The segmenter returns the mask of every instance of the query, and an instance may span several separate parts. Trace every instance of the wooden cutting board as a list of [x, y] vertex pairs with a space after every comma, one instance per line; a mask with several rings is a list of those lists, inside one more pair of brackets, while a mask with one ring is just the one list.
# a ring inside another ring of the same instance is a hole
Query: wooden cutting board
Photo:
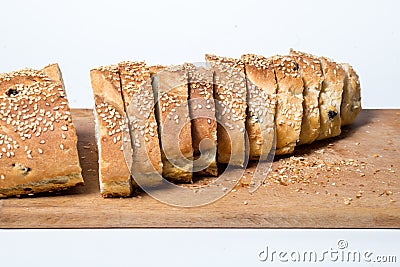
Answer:
[[29, 197], [5, 199], [0, 200], [0, 228], [104, 228], [127, 227], [195, 227], [298, 228], [400, 228], [400, 110], [363, 110], [353, 125], [344, 127], [342, 136], [298, 148], [294, 156], [276, 159], [264, 185], [251, 195], [246, 187], [249, 178], [254, 170], [254, 165], [248, 168], [243, 179], [235, 189], [222, 199], [206, 206], [195, 208], [179, 208], [163, 204], [143, 193], [136, 197], [121, 199], [104, 199], [100, 196], [97, 169], [97, 149], [95, 143], [92, 110], [83, 110], [79, 109], [72, 112], [79, 139], [78, 145], [85, 185], [61, 193], [40, 195]]

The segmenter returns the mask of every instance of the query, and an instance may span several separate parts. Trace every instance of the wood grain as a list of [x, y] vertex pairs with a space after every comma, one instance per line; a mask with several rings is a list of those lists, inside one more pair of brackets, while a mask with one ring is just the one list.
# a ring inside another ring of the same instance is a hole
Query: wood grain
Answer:
[[[303, 156], [309, 161], [322, 158], [344, 160], [354, 159], [359, 162], [364, 162], [364, 169], [351, 168], [330, 174], [326, 169], [315, 173], [308, 184], [300, 183], [281, 184], [275, 181], [270, 173], [265, 184], [251, 195], [243, 185], [215, 203], [197, 208], [184, 208], [172, 207], [161, 203], [144, 194], [132, 198], [118, 199], [104, 199], [100, 196], [97, 172], [97, 151], [94, 138], [92, 110], [73, 110], [72, 114], [79, 138], [79, 153], [86, 185], [63, 192], [52, 194], [42, 194], [31, 197], [4, 199], [0, 200], [0, 228], [104, 228], [127, 227], [178, 227], [291, 228], [400, 228], [400, 142], [399, 138], [400, 120], [400, 110], [363, 110], [354, 124], [344, 128], [341, 136], [296, 149], [296, 156]], [[277, 170], [285, 160], [285, 158], [273, 162], [273, 169]], [[250, 176], [254, 166], [249, 166], [245, 176]], [[347, 198], [352, 199], [348, 205], [344, 204]], [[360, 190], [363, 192], [361, 197], [356, 197]]]

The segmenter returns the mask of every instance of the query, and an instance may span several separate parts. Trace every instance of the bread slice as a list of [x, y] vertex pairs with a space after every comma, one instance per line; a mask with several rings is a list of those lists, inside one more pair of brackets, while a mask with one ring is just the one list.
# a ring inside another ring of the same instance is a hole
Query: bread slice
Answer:
[[315, 141], [319, 137], [320, 123], [319, 100], [323, 80], [324, 80], [319, 59], [311, 55], [291, 49], [289, 54], [293, 56], [296, 62], [299, 66], [299, 72], [303, 80], [304, 85], [303, 98], [304, 96], [303, 107], [303, 116], [299, 144], [309, 144]]
[[340, 114], [345, 75], [345, 71], [343, 70], [342, 66], [330, 60], [325, 57], [319, 57], [324, 77], [324, 81], [323, 82], [319, 100], [320, 116], [320, 131], [318, 139], [319, 140], [340, 135], [341, 131], [341, 114]]
[[144, 62], [130, 62], [127, 61], [119, 63], [119, 68], [121, 81], [121, 85], [126, 112], [129, 122], [132, 141], [133, 152], [132, 157], [133, 161], [131, 170], [135, 182], [142, 186], [154, 186], [162, 183], [162, 165], [158, 134], [157, 122], [155, 118], [154, 109], [154, 97], [151, 83], [151, 79], [149, 69]]
[[160, 141], [161, 139], [161, 152], [163, 165], [162, 176], [168, 178], [174, 181], [185, 182], [192, 182], [193, 156], [191, 129], [191, 124], [189, 116], [188, 101], [188, 81], [187, 72], [184, 66], [170, 66], [159, 72], [152, 77], [152, 83], [156, 101], [156, 115], [158, 122]]
[[120, 80], [117, 64], [93, 69], [90, 72], [92, 85], [95, 101], [95, 110], [96, 134], [98, 146], [99, 162], [99, 172], [100, 190], [103, 197], [125, 197], [131, 195], [132, 191], [131, 180], [131, 175], [124, 155], [123, 148], [124, 135], [123, 133], [126, 129], [126, 118], [123, 101], [121, 93]]
[[[198, 67], [192, 64], [184, 64], [188, 72], [189, 88], [189, 111], [191, 120], [192, 132], [192, 144], [194, 152], [194, 164], [193, 169], [200, 175], [205, 175], [218, 176], [218, 169], [216, 160], [217, 142], [217, 124], [215, 116], [215, 106], [213, 94], [213, 80], [214, 72], [203, 67]], [[201, 144], [201, 152], [200, 149], [200, 142]]]
[[214, 80], [214, 94], [217, 101], [216, 106], [216, 118], [219, 123], [217, 128], [218, 136], [218, 151], [217, 162], [228, 164], [235, 166], [244, 167], [247, 159], [247, 151], [245, 139], [245, 132], [246, 110], [247, 106], [246, 99], [247, 95], [246, 86], [246, 81], [244, 71], [244, 65], [241, 60], [213, 55], [206, 54], [206, 59], [210, 64], [215, 73]]
[[249, 145], [250, 149], [249, 156], [251, 160], [265, 160], [272, 147], [274, 140], [274, 134], [276, 99], [277, 82], [275, 76], [273, 61], [264, 57], [251, 54], [242, 55], [242, 60], [245, 64], [245, 68], [247, 88], [247, 98], [248, 110], [246, 122], [246, 128], [249, 138]]
[[345, 76], [341, 107], [341, 125], [347, 125], [352, 123], [362, 108], [361, 105], [361, 89], [358, 75], [350, 65], [346, 63], [341, 64], [345, 72]]
[[276, 148], [276, 155], [285, 154], [293, 153], [296, 144], [299, 140], [301, 129], [303, 113], [303, 82], [299, 72], [299, 67], [293, 56], [275, 56], [273, 59], [275, 72], [278, 86], [277, 91], [277, 103], [275, 120], [277, 137]]
[[83, 183], [77, 148], [77, 136], [71, 117], [69, 105], [66, 96], [60, 70], [57, 64], [52, 64], [41, 70], [26, 69], [9, 73], [0, 74], [0, 197], [5, 197], [65, 189]]

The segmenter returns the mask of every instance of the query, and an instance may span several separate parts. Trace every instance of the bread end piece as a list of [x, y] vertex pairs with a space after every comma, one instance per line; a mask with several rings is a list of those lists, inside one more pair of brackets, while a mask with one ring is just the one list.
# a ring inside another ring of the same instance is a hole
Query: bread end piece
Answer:
[[83, 183], [77, 148], [77, 137], [61, 77], [61, 73], [57, 64], [52, 64], [41, 70], [26, 69], [9, 73], [0, 74], [0, 102], [2, 106], [0, 113], [0, 197], [5, 197], [66, 189]]
[[342, 126], [350, 124], [353, 122], [361, 110], [362, 109], [361, 104], [361, 88], [359, 78], [355, 71], [350, 65], [346, 63], [341, 64], [346, 74], [344, 84], [342, 99], [341, 108], [341, 124]]

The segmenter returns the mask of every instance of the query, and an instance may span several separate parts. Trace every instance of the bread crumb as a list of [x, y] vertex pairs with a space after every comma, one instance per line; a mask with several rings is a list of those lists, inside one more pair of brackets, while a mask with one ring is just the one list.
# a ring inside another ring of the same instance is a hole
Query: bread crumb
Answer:
[[244, 205], [248, 205], [248, 201], [244, 201], [243, 203]]
[[384, 195], [388, 196], [393, 194], [392, 191], [388, 190], [384, 190], [383, 192], [379, 194], [379, 198], [380, 197]]
[[345, 206], [346, 205], [350, 205], [352, 200], [352, 198], [348, 197], [350, 198], [345, 198], [344, 201]]

